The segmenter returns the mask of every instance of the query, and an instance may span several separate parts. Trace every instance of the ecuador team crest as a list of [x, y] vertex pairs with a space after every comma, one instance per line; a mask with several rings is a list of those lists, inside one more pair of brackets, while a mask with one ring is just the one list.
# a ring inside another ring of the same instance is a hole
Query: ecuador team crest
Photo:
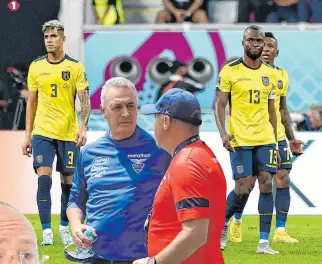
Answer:
[[281, 80], [279, 80], [277, 84], [278, 88], [281, 89], [283, 88], [283, 81]]
[[268, 86], [269, 84], [269, 77], [265, 76], [262, 77], [262, 82], [264, 86]]
[[68, 71], [62, 71], [62, 78], [64, 81], [68, 81], [70, 78], [70, 72]]

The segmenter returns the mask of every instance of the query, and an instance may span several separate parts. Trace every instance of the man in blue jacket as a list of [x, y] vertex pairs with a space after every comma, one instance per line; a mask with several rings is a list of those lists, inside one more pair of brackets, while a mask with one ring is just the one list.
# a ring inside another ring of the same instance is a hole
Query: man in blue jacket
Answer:
[[[72, 229], [74, 243], [83, 248], [91, 247], [95, 253], [90, 263], [99, 263], [130, 264], [136, 259], [146, 256], [143, 225], [152, 205], [155, 192], [169, 164], [171, 157], [163, 150], [157, 147], [155, 140], [149, 133], [137, 126], [138, 100], [134, 84], [126, 79], [119, 77], [108, 80], [102, 88], [101, 101], [101, 111], [109, 124], [109, 131], [100, 139], [82, 148], [74, 177], [67, 213]], [[86, 225], [94, 228], [96, 237], [94, 244], [82, 234], [87, 227], [82, 224], [86, 214], [87, 221]]]

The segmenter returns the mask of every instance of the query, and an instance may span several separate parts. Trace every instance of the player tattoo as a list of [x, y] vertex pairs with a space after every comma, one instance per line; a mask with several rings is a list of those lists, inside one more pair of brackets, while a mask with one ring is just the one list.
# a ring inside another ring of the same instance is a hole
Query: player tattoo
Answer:
[[85, 90], [78, 92], [79, 100], [80, 98], [81, 110], [81, 125], [87, 127], [90, 115], [91, 108], [90, 101], [89, 88], [86, 88]]
[[285, 128], [285, 132], [288, 140], [292, 140], [295, 138], [291, 123], [291, 119], [288, 111], [286, 102], [286, 98], [285, 96], [281, 96], [280, 103], [281, 121]]

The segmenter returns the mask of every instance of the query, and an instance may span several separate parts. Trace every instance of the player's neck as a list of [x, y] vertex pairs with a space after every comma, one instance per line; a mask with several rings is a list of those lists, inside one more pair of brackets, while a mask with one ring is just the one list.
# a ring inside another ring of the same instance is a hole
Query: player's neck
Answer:
[[254, 69], [258, 69], [260, 67], [261, 63], [260, 59], [253, 60], [248, 57], [249, 56], [244, 55], [243, 59], [243, 63], [249, 68]]
[[48, 59], [49, 61], [54, 63], [59, 62], [65, 57], [65, 53], [62, 49], [61, 51], [58, 51], [54, 53], [48, 53]]

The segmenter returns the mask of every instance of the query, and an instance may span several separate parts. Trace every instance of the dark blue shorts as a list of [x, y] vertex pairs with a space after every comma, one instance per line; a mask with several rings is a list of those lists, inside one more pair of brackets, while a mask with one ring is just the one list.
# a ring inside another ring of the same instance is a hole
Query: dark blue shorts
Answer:
[[291, 170], [292, 169], [292, 165], [291, 154], [289, 148], [289, 147], [286, 140], [283, 140], [278, 142], [279, 152], [281, 159], [281, 165], [279, 169]]
[[75, 142], [68, 141], [64, 141], [53, 139], [38, 135], [34, 135], [32, 138], [32, 147], [34, 162], [33, 160], [33, 165], [36, 172], [38, 167], [49, 166], [47, 167], [52, 167], [54, 162], [55, 154], [57, 156], [56, 171], [63, 173], [73, 173], [75, 169], [77, 160], [79, 155], [79, 148], [77, 147]]
[[235, 152], [230, 152], [230, 157], [233, 174], [233, 179], [235, 180], [249, 176], [258, 176], [260, 171], [270, 172], [271, 173], [276, 174], [277, 170], [277, 152], [275, 144], [269, 144], [267, 145], [256, 146], [242, 147], [235, 147]]

